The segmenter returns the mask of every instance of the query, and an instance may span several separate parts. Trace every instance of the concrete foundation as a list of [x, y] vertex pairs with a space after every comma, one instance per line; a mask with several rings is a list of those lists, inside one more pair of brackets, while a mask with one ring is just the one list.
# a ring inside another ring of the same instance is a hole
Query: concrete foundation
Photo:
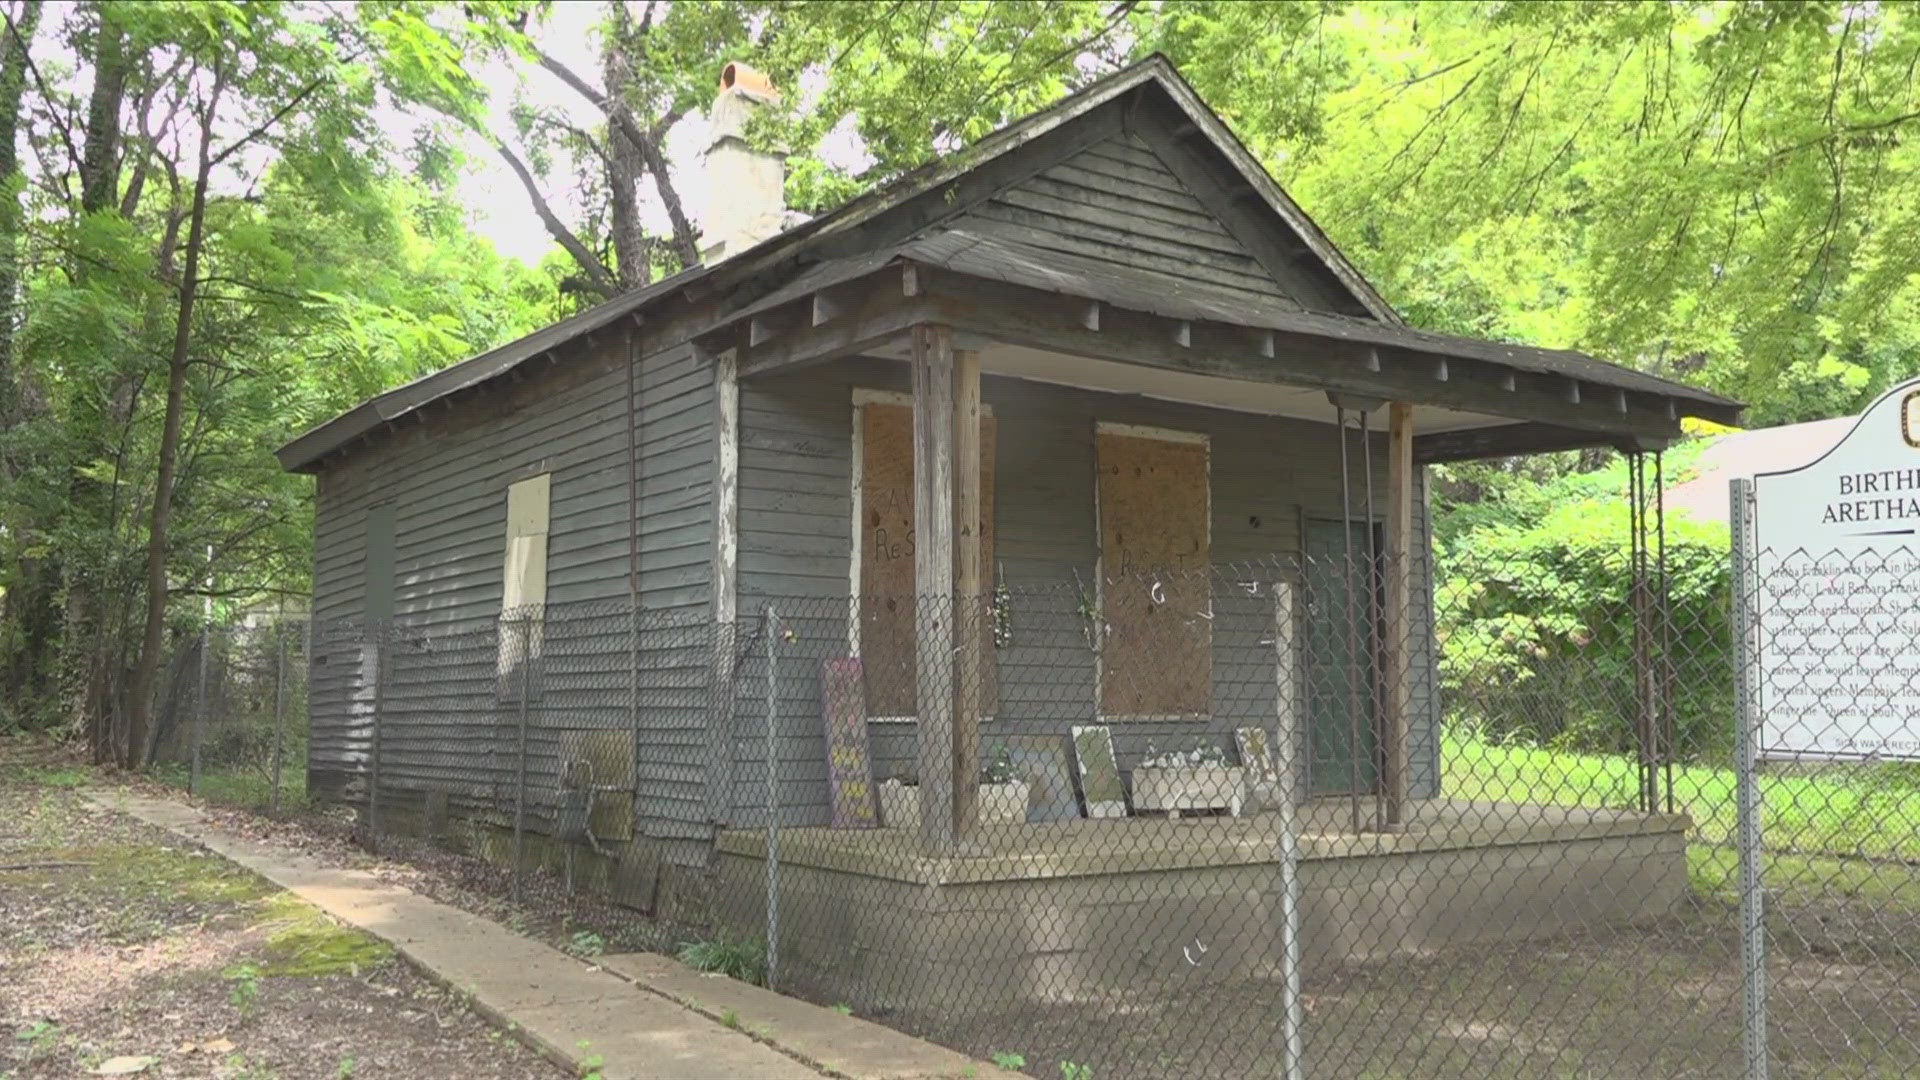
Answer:
[[[779, 944], [793, 977], [861, 1008], [949, 1014], [997, 1011], [1029, 1002], [1115, 1001], [1145, 988], [1164, 995], [1221, 981], [1272, 977], [1281, 954], [1275, 834], [1271, 817], [1180, 820], [1129, 819], [1016, 825], [990, 830], [968, 855], [941, 857], [921, 855], [916, 835], [902, 830], [788, 830], [779, 837]], [[1612, 811], [1436, 802], [1424, 804], [1404, 831], [1355, 835], [1324, 828], [1339, 806], [1310, 808], [1301, 841], [1302, 950], [1309, 979], [1351, 962], [1436, 951], [1453, 946], [1626, 925], [1669, 913], [1686, 893], [1686, 818]], [[742, 934], [764, 933], [767, 895], [767, 834], [738, 832], [721, 837], [715, 894], [721, 919]]]

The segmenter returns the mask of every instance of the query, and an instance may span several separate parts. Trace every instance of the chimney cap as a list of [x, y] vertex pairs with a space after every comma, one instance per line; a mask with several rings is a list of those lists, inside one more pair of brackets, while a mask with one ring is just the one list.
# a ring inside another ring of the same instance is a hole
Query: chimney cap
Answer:
[[754, 98], [771, 101], [778, 100], [780, 94], [766, 74], [743, 63], [729, 62], [723, 67], [720, 77], [719, 91], [723, 95], [729, 91], [735, 91]]

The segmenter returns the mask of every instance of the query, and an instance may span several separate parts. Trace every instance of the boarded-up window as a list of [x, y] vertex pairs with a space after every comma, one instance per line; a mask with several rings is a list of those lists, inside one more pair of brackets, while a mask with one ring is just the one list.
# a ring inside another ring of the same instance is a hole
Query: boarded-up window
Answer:
[[510, 485], [507, 492], [507, 512], [502, 605], [499, 632], [499, 668], [503, 692], [511, 693], [523, 659], [530, 662], [541, 655], [544, 608], [546, 598], [550, 492], [550, 474], [541, 474]]
[[1103, 424], [1096, 432], [1103, 624], [1100, 661], [1102, 713], [1114, 718], [1196, 716], [1209, 712], [1211, 684], [1210, 512], [1208, 446], [1203, 436]]
[[[871, 400], [857, 407], [860, 472], [859, 514], [858, 647], [864, 667], [869, 715], [878, 718], [908, 718], [917, 714], [916, 653], [917, 646], [914, 523], [913, 413], [911, 406]], [[990, 598], [993, 582], [995, 421], [984, 414], [981, 421], [981, 544], [984, 587]], [[982, 708], [989, 708], [996, 699], [993, 635], [989, 624], [983, 628], [979, 673]], [[987, 617], [983, 600], [981, 618]]]

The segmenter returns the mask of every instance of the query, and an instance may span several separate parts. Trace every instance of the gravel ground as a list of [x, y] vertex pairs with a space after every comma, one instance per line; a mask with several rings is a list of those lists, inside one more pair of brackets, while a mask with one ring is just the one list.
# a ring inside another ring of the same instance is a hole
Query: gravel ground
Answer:
[[566, 1074], [489, 1025], [374, 939], [339, 925], [287, 893], [160, 830], [90, 805], [72, 790], [91, 776], [46, 744], [0, 739], [0, 1014], [10, 1036], [0, 1043], [0, 1076], [30, 1078], [123, 1074], [156, 1077], [284, 1078], [557, 1078]]
[[[1353, 966], [1307, 985], [1306, 1061], [1310, 1077], [1734, 1077], [1741, 1074], [1739, 962], [1733, 910], [1704, 896], [1678, 915], [1656, 923]], [[1920, 903], [1898, 891], [1854, 895], [1861, 883], [1822, 879], [1774, 898], [1770, 959], [1774, 1074], [1788, 1077], [1920, 1076]], [[1016, 1053], [1034, 1076], [1216, 1080], [1270, 1074], [1279, 1057], [1277, 988], [1258, 980], [1174, 989], [1133, 974], [1108, 999], [963, 1018], [851, 1004], [864, 1016], [982, 1057]], [[565, 891], [556, 880], [529, 874], [519, 901], [510, 899], [511, 877], [502, 868], [418, 841], [384, 837], [380, 859], [358, 844], [348, 810], [311, 810], [288, 820], [208, 808], [224, 827], [297, 846], [336, 864], [360, 868], [579, 954], [671, 948], [698, 932], [657, 924], [640, 912]], [[130, 919], [196, 927], [218, 903], [175, 889], [133, 911], [103, 910], [84, 937], [114, 958], [82, 977], [122, 986], [168, 964], [152, 936], [142, 950], [111, 952], [112, 923]], [[335, 1018], [336, 1042], [311, 1053], [339, 1056], [266, 1073], [213, 1072], [190, 1043], [245, 1026], [178, 1028], [163, 1075], [337, 1076], [334, 1066], [361, 1044], [410, 1054], [423, 1044], [381, 1036], [356, 1044], [368, 1029]], [[202, 970], [203, 1012], [234, 1018], [222, 950], [248, 947], [224, 930], [174, 946]], [[471, 1066], [454, 1040], [465, 1038], [507, 1053], [484, 1035], [446, 1035], [447, 1064], [419, 1066], [411, 1056], [349, 1075], [442, 1076], [541, 1076], [540, 1066]], [[391, 996], [432, 992], [390, 961], [359, 977], [328, 976]], [[15, 784], [0, 790], [0, 864], [13, 861], [18, 832], [31, 829]], [[0, 872], [0, 920], [16, 920], [13, 898], [31, 876]], [[95, 1021], [94, 1054], [135, 1043], [106, 1038], [129, 1021]], [[0, 931], [0, 986], [15, 982], [12, 931]], [[28, 915], [46, 938], [87, 920]], [[0, 988], [0, 1006], [29, 1024], [38, 1019], [16, 1008]], [[438, 1018], [466, 1013], [408, 1007]], [[341, 1007], [370, 1000], [363, 993], [343, 998]], [[290, 1006], [293, 1023], [319, 1031]], [[1908, 878], [1882, 869], [1883, 884]], [[271, 1029], [263, 1006], [252, 1022]], [[59, 997], [51, 977], [38, 992]], [[20, 1076], [73, 1074], [25, 1069]]]

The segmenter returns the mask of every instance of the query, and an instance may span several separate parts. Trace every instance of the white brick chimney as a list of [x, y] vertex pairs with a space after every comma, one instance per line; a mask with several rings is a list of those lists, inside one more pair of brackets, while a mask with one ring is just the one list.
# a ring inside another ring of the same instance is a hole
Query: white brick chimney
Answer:
[[787, 218], [784, 200], [784, 156], [752, 148], [745, 137], [750, 116], [766, 104], [780, 99], [767, 76], [740, 63], [727, 63], [721, 74], [719, 91], [709, 115], [710, 141], [704, 157], [705, 208], [702, 218], [702, 262], [713, 263], [734, 255], [781, 231]]

